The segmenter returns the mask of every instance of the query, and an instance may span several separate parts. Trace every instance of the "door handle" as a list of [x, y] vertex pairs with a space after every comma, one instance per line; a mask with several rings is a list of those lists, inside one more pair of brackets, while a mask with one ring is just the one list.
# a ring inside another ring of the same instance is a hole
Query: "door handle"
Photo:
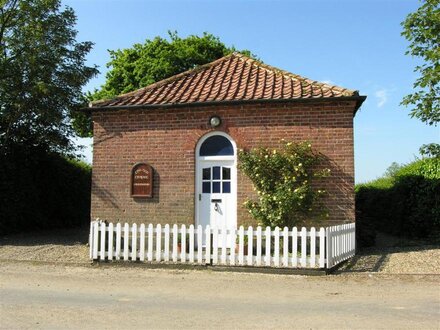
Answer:
[[222, 199], [211, 199], [211, 202], [214, 203], [221, 203], [222, 201]]

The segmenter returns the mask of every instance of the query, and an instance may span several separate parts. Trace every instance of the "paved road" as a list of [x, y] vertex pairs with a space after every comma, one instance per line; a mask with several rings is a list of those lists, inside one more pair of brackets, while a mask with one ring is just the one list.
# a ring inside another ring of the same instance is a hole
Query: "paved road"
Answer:
[[370, 276], [366, 275], [346, 276], [309, 277], [282, 275], [223, 273], [207, 271], [159, 270], [116, 266], [94, 267], [47, 265], [11, 262], [1, 262], [0, 267], [0, 328], [7, 329], [18, 328], [23, 329], [48, 328], [87, 329], [182, 328], [354, 328], [381, 328], [440, 329], [440, 277], [436, 276]]

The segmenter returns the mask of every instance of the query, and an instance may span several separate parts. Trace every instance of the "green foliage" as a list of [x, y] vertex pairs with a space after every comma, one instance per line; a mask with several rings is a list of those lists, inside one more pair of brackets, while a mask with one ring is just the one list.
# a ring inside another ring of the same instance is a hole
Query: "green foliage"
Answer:
[[93, 124], [90, 115], [83, 112], [77, 111], [73, 113], [72, 112], [71, 118], [72, 116], [72, 126], [75, 131], [76, 134], [81, 137], [93, 137]]
[[426, 144], [422, 145], [419, 149], [420, 154], [425, 157], [440, 157], [440, 144], [434, 143], [429, 143], [431, 144]]
[[382, 190], [388, 189], [392, 187], [394, 183], [394, 178], [390, 176], [384, 175], [384, 177], [378, 178], [370, 182], [357, 184], [355, 187], [355, 192], [357, 192], [361, 189], [365, 187], [367, 187], [365, 188], [371, 187], [375, 189]]
[[90, 203], [91, 169], [89, 165], [73, 159], [68, 159], [55, 153], [47, 153], [46, 149], [27, 148], [14, 146], [7, 155], [0, 155], [0, 235], [16, 232], [54, 228], [63, 228], [84, 225], [90, 221]]
[[403, 166], [390, 177], [380, 178], [371, 182], [362, 184], [356, 186], [356, 219], [358, 227], [374, 225], [377, 230], [388, 233], [405, 237], [426, 238], [440, 233], [440, 158], [433, 157], [417, 160], [407, 165]]
[[310, 142], [296, 143], [282, 141], [282, 147], [278, 149], [259, 148], [248, 151], [239, 150], [239, 167], [251, 180], [258, 195], [258, 201], [247, 200], [245, 204], [252, 216], [262, 225], [274, 227], [294, 226], [307, 220], [312, 214], [316, 216], [319, 212], [314, 209], [317, 201], [325, 194], [325, 190], [317, 188], [312, 185], [315, 179], [330, 175], [330, 169], [319, 167], [324, 157], [313, 151]]
[[[147, 39], [144, 44], [134, 44], [131, 48], [114, 50], [109, 51], [111, 60], [106, 64], [109, 69], [106, 75], [106, 82], [100, 89], [88, 94], [88, 99], [92, 101], [111, 98], [124, 93], [130, 92], [207, 63], [211, 62], [235, 51], [234, 47], [228, 47], [217, 37], [205, 32], [202, 36], [191, 35], [185, 38], [180, 38], [177, 32], [168, 32], [169, 40], [158, 36], [151, 40]], [[75, 126], [80, 136], [88, 136], [92, 134], [90, 127], [90, 118], [81, 116]], [[240, 52], [249, 56], [255, 56], [246, 50]]]
[[77, 32], [74, 28], [76, 18], [72, 8], [61, 9], [60, 0], [1, 0], [0, 13], [0, 152], [4, 153], [11, 147], [18, 145], [36, 146], [40, 149], [65, 153], [70, 152], [75, 149], [69, 138], [74, 134], [70, 121], [70, 114], [84, 103], [81, 89], [97, 72], [97, 68], [85, 66], [86, 56], [92, 47], [92, 42], [76, 42]]
[[420, 76], [413, 85], [415, 92], [404, 97], [402, 104], [406, 106], [413, 106], [410, 115], [430, 125], [436, 125], [440, 120], [440, 87], [439, 83], [440, 79], [440, 15], [439, 0], [425, 0], [420, 8], [415, 12], [408, 15], [402, 23], [403, 29], [402, 35], [410, 42], [409, 48], [406, 54], [422, 58], [423, 64], [416, 66], [414, 71], [420, 74]]

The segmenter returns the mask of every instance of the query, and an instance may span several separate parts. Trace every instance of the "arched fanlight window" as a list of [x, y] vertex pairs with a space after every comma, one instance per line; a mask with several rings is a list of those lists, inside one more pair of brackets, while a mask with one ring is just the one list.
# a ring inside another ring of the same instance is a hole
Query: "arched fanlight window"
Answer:
[[215, 135], [206, 139], [202, 144], [200, 148], [200, 153], [199, 151], [200, 156], [229, 156], [234, 155], [234, 150], [232, 144], [226, 137], [219, 135]]

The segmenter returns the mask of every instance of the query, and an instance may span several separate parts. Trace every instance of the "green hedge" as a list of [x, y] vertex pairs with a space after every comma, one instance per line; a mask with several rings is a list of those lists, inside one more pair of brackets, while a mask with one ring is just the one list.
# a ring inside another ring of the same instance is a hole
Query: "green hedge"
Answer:
[[47, 154], [46, 152], [33, 149], [16, 148], [5, 155], [0, 155], [0, 234], [20, 232], [43, 229], [80, 226], [88, 223], [90, 219], [90, 203], [91, 167], [80, 161], [67, 159], [57, 154]]
[[379, 231], [403, 237], [420, 238], [430, 237], [440, 233], [440, 158], [427, 158], [415, 161], [401, 168], [389, 177], [380, 178], [372, 182], [356, 185], [356, 217], [360, 245], [372, 245], [374, 241], [374, 232]]

